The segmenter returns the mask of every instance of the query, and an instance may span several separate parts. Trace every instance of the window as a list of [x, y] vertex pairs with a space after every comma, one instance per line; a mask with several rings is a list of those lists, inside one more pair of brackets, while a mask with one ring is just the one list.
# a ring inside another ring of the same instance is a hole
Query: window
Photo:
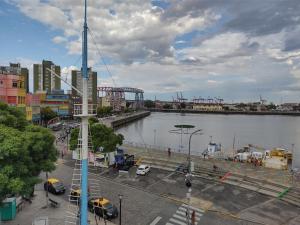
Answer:
[[12, 87], [15, 88], [19, 87], [18, 86], [18, 82], [17, 81], [13, 81], [12, 83]]

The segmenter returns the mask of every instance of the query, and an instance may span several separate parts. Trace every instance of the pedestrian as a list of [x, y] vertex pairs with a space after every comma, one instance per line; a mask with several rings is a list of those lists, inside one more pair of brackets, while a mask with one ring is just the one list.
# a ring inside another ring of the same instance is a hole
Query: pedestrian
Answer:
[[195, 215], [195, 210], [193, 210], [191, 217], [191, 224], [194, 225], [195, 225], [195, 221], [196, 223], [195, 218], [196, 220]]
[[172, 149], [168, 148], [168, 157], [172, 156], [171, 155], [171, 150]]
[[61, 156], [63, 160], [64, 157], [64, 152], [62, 150]]

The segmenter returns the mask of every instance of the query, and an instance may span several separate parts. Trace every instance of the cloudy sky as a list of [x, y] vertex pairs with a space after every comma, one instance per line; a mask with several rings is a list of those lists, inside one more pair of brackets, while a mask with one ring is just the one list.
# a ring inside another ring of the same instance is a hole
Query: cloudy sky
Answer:
[[[130, 86], [144, 89], [146, 98], [152, 99], [156, 96], [162, 99], [170, 99], [180, 91], [186, 98], [216, 96], [224, 98], [226, 102], [237, 101], [256, 101], [261, 94], [266, 99], [277, 103], [299, 101], [300, 93], [300, 4], [298, 0], [153, 0], [88, 0], [89, 48], [89, 65], [98, 72], [98, 86]], [[49, 59], [62, 67], [64, 76], [70, 76], [69, 69], [81, 66], [81, 36], [83, 19], [83, 0], [0, 0], [0, 24], [1, 28], [0, 43], [1, 53], [0, 64], [19, 61], [24, 66], [32, 67], [32, 63], [41, 62], [42, 59]], [[106, 71], [103, 61], [107, 64], [110, 73]]]

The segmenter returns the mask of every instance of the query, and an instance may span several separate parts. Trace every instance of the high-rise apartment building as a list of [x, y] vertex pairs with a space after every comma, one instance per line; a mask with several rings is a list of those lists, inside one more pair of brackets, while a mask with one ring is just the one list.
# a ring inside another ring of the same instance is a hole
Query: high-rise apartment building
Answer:
[[61, 70], [60, 66], [55, 65], [52, 61], [43, 60], [41, 64], [35, 64], [33, 65], [34, 83], [34, 92], [41, 91], [45, 91], [50, 92], [54, 90], [60, 90], [61, 88], [61, 80], [50, 71], [48, 69], [52, 70], [53, 71], [58, 75], [60, 76], [61, 74]]
[[[90, 67], [88, 70], [89, 77], [88, 82], [88, 96], [89, 102], [93, 104], [97, 104], [97, 72], [93, 72]], [[72, 76], [72, 85], [78, 89], [78, 90], [82, 91], [82, 81], [83, 77], [82, 76], [82, 72], [77, 70], [72, 70], [71, 74]], [[77, 97], [78, 99], [78, 92], [77, 94], [76, 90], [72, 89], [72, 97], [75, 98]]]

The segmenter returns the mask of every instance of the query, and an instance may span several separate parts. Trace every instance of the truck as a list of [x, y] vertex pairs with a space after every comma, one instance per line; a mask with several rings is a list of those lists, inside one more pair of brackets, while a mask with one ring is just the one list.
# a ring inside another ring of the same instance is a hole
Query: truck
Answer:
[[117, 149], [117, 154], [115, 156], [115, 165], [119, 170], [123, 170], [128, 171], [133, 165], [134, 167], [134, 155], [125, 154], [123, 149]]

